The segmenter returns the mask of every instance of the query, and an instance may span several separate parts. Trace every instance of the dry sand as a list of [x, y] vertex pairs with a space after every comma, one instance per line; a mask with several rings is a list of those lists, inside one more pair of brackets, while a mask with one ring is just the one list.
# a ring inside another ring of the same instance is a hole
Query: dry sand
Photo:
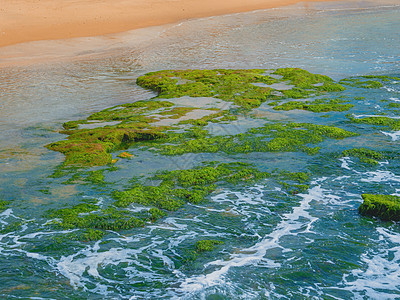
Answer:
[[1, 0], [0, 11], [0, 47], [15, 44], [32, 41], [61, 39], [103, 35], [152, 26], [172, 23], [188, 19], [220, 15], [289, 5], [301, 2], [334, 1], [332, 0], [309, 0], [305, 1], [297, 0]]

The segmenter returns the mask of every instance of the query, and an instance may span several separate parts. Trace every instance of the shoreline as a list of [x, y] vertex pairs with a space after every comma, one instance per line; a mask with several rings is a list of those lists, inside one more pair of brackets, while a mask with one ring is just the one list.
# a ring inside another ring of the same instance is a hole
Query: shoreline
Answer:
[[[226, 8], [226, 0], [211, 9], [206, 5], [196, 12], [194, 6], [187, 13], [185, 18], [179, 18], [176, 13], [170, 15], [168, 20], [152, 15], [146, 17], [156, 25], [141, 23], [139, 28], [121, 28], [114, 33], [104, 33], [86, 36], [83, 30], [78, 34], [83, 36], [72, 37], [74, 25], [79, 26], [74, 20], [85, 17], [85, 14], [64, 14], [63, 18], [72, 17], [60, 32], [53, 27], [51, 33], [57, 35], [52, 39], [42, 39], [1, 46], [5, 41], [5, 24], [12, 25], [13, 30], [17, 30], [18, 26], [22, 28], [21, 33], [27, 31], [26, 24], [30, 19], [22, 20], [14, 14], [6, 15], [7, 7], [15, 7], [25, 4], [29, 0], [15, 0], [13, 5], [9, 3], [0, 9], [0, 68], [64, 61], [84, 59], [88, 57], [101, 57], [114, 54], [122, 49], [137, 49], [151, 47], [163, 34], [176, 27], [189, 22], [195, 22], [215, 17], [220, 18], [266, 11], [274, 12], [288, 16], [295, 16], [324, 11], [369, 9], [378, 6], [393, 5], [398, 6], [391, 0], [369, 0], [365, 1], [357, 0], [281, 0], [251, 0], [250, 4], [240, 6], [237, 0], [232, 3], [237, 5]], [[190, 4], [192, 0], [168, 0], [173, 2], [175, 6], [179, 3]], [[84, 5], [89, 5], [88, 0], [84, 0], [74, 6], [75, 8]], [[65, 8], [60, 8], [58, 14], [65, 11], [72, 4], [65, 4]], [[46, 19], [49, 25], [57, 14], [52, 14], [50, 18]], [[51, 11], [58, 3], [54, 3], [44, 10]], [[153, 3], [152, 9], [162, 7], [161, 3]], [[167, 15], [169, 11], [166, 10], [158, 13]], [[151, 6], [148, 2], [148, 8], [144, 7], [144, 11], [149, 10]], [[136, 9], [136, 13], [140, 13], [140, 5]], [[32, 4], [42, 0], [31, 0]], [[145, 0], [131, 0], [136, 3]], [[9, 21], [15, 16], [15, 22]], [[128, 26], [131, 22], [126, 22], [124, 26]], [[26, 12], [28, 16], [34, 12]], [[30, 28], [34, 31], [37, 26]], [[105, 29], [100, 26], [97, 30]], [[92, 0], [101, 2], [106, 0]], [[129, 0], [116, 0], [120, 2]], [[44, 14], [42, 18], [48, 18]], [[68, 36], [60, 36], [65, 33]], [[38, 24], [41, 22], [39, 17]]]
[[35, 41], [64, 39], [84, 37], [91, 37], [119, 33], [137, 29], [170, 24], [190, 19], [200, 18], [281, 7], [300, 3], [338, 1], [334, 0], [248, 0], [245, 5], [242, 0], [225, 0], [217, 1], [205, 0], [200, 2], [193, 0], [171, 0], [162, 2], [141, 0], [130, 1], [126, 0], [116, 0], [111, 2], [104, 0], [85, 0], [77, 2], [63, 2], [51, 0], [21, 0], [13, 1], [5, 0], [0, 10], [0, 47]]

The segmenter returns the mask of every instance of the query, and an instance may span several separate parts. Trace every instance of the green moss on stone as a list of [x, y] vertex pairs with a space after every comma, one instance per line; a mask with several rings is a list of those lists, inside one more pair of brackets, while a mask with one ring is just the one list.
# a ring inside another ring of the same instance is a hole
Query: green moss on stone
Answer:
[[163, 128], [156, 127], [151, 129], [130, 127], [126, 127], [120, 126], [90, 129], [85, 129], [77, 130], [70, 134], [67, 140], [57, 142], [47, 145], [47, 148], [51, 150], [63, 153], [66, 157], [64, 164], [65, 166], [72, 165], [85, 167], [92, 166], [100, 166], [108, 164], [112, 162], [112, 156], [109, 152], [124, 148], [136, 141], [151, 140], [166, 136], [163, 132]]
[[387, 106], [390, 108], [400, 108], [400, 103], [389, 103]]
[[102, 170], [91, 171], [87, 172], [87, 176], [85, 179], [85, 181], [95, 184], [99, 184], [100, 185], [105, 184], [104, 178], [105, 180], [104, 171], [105, 171], [104, 169]]
[[314, 101], [292, 101], [284, 103], [273, 108], [275, 110], [285, 110], [285, 111], [297, 109], [301, 110], [305, 110], [317, 113], [323, 112], [336, 111], [340, 112], [349, 110], [351, 108], [355, 106], [351, 104], [343, 104], [345, 101], [338, 99], [319, 99]]
[[384, 195], [363, 194], [362, 197], [364, 201], [359, 208], [359, 214], [366, 216], [376, 217], [384, 221], [400, 221], [400, 196]]
[[[289, 80], [290, 84], [295, 85], [297, 89], [290, 93], [296, 97], [289, 96], [292, 98], [304, 98], [304, 96], [309, 96], [310, 92], [306, 90], [312, 90], [325, 91], [332, 92], [343, 91], [345, 88], [339, 84], [337, 84], [329, 77], [324, 75], [314, 74], [302, 69], [296, 68], [278, 68], [273, 74], [279, 75], [283, 76], [282, 80]], [[287, 96], [289, 90], [284, 92]]]
[[363, 78], [372, 79], [381, 79], [382, 81], [399, 80], [400, 80], [400, 78], [398, 77], [382, 75], [365, 75], [367, 76], [362, 76]]
[[52, 223], [66, 229], [73, 229], [78, 228], [83, 229], [106, 230], [112, 230], [117, 231], [135, 228], [144, 226], [145, 222], [144, 220], [137, 218], [131, 215], [130, 212], [117, 210], [113, 208], [101, 209], [97, 206], [92, 204], [82, 203], [70, 208], [66, 208], [54, 211], [50, 213], [50, 217], [60, 219], [60, 221], [56, 221]]
[[271, 84], [281, 81], [289, 81], [297, 87], [293, 89], [280, 91], [287, 97], [292, 98], [303, 98], [314, 92], [329, 91], [329, 92], [344, 90], [343, 86], [336, 83], [329, 77], [321, 75], [313, 74], [301, 69], [291, 68], [285, 68], [283, 69], [278, 69], [273, 73], [276, 75], [282, 75], [283, 79], [279, 80], [265, 74], [266, 70], [194, 70], [172, 71], [160, 71], [146, 74], [137, 79], [137, 84], [141, 86], [158, 92], [160, 98], [173, 98], [185, 96], [198, 97], [202, 96], [215, 97], [227, 101], [233, 102], [246, 109], [254, 108], [259, 106], [268, 99], [277, 99], [278, 97], [272, 94], [273, 88], [266, 86], [253, 85], [258, 83]]
[[80, 120], [76, 121], [70, 121], [63, 123], [63, 125], [64, 129], [68, 130], [72, 129], [76, 129], [79, 128], [80, 123], [81, 124], [87, 124], [87, 121], [85, 120]]
[[400, 119], [396, 119], [382, 116], [377, 116], [375, 117], [369, 117], [359, 118], [349, 117], [349, 120], [353, 123], [364, 124], [389, 127], [394, 130], [400, 130]]
[[214, 240], [199, 240], [201, 241], [197, 241], [194, 246], [195, 247], [195, 251], [198, 253], [213, 251], [217, 246], [223, 244], [223, 242], [222, 241]]
[[205, 134], [194, 139], [191, 138], [189, 134], [180, 136], [174, 140], [169, 140], [167, 144], [154, 145], [162, 154], [169, 155], [178, 155], [186, 153], [214, 153], [219, 151], [229, 153], [271, 152], [293, 152], [302, 151], [311, 154], [315, 154], [319, 151], [319, 147], [311, 147], [311, 145], [318, 144], [327, 138], [340, 139], [348, 137], [355, 136], [356, 134], [337, 127], [304, 123], [272, 123], [256, 128], [252, 128], [245, 133], [231, 136], [211, 136]]
[[364, 148], [355, 148], [347, 150], [346, 150], [342, 152], [342, 155], [345, 156], [351, 157], [355, 157], [359, 158], [360, 162], [367, 163], [367, 164], [376, 165], [378, 164], [378, 160], [383, 158], [382, 154], [376, 151]]
[[383, 87], [383, 84], [381, 82], [374, 80], [363, 80], [360, 78], [356, 78], [350, 77], [352, 78], [348, 78], [340, 80], [339, 83], [345, 85], [360, 88], [370, 89], [374, 89], [378, 88]]
[[9, 203], [8, 201], [0, 200], [0, 212], [4, 211], [8, 207]]
[[[138, 142], [153, 141], [157, 144], [159, 140], [167, 141], [172, 138], [177, 139], [179, 135], [169, 132], [173, 128], [166, 126], [154, 127], [153, 123], [166, 119], [177, 119], [196, 109], [195, 107], [180, 107], [168, 101], [156, 101], [141, 101], [115, 106], [90, 115], [86, 120], [69, 121], [63, 124], [66, 130], [61, 132], [68, 135], [67, 140], [57, 142], [47, 145], [48, 149], [63, 153], [66, 157], [63, 167], [70, 166], [84, 167], [105, 165], [113, 162], [110, 152], [124, 149]], [[291, 90], [279, 91], [288, 94], [285, 96], [299, 98], [323, 91], [334, 91], [344, 89], [329, 77], [310, 73], [305, 70], [290, 68], [276, 70], [274, 75], [281, 75], [283, 79], [276, 79], [266, 74], [266, 70], [253, 69], [249, 70], [192, 70], [162, 71], [149, 73], [138, 78], [137, 82], [140, 86], [151, 89], [159, 93], [158, 98], [171, 98], [185, 96], [197, 97], [202, 96], [215, 97], [226, 101], [233, 102], [246, 110], [260, 106], [265, 101], [279, 99], [283, 96], [276, 96], [278, 91], [266, 85], [288, 81], [296, 87]], [[179, 127], [188, 124], [199, 126], [204, 126], [211, 122], [222, 122], [236, 120], [237, 116], [228, 111], [222, 111], [202, 118], [198, 120], [193, 119], [180, 122]], [[190, 144], [184, 152], [198, 152], [203, 145], [211, 152], [221, 151], [215, 145], [221, 141], [219, 137], [214, 141], [210, 137], [194, 141], [186, 141]], [[241, 145], [243, 149], [237, 148], [233, 151], [249, 152], [250, 147], [247, 142]], [[317, 149], [305, 148], [305, 152], [316, 153]], [[233, 145], [232, 141], [222, 138], [222, 142], [227, 142], [229, 147]], [[173, 149], [162, 149], [166, 153], [172, 154]], [[270, 143], [281, 143], [277, 140]]]
[[115, 205], [119, 207], [126, 207], [132, 203], [135, 203], [148, 206], [154, 206], [158, 208], [173, 211], [179, 209], [187, 202], [197, 204], [205, 201], [207, 196], [215, 190], [215, 183], [220, 182], [234, 183], [247, 182], [253, 182], [268, 177], [268, 173], [258, 171], [257, 169], [250, 165], [241, 163], [220, 164], [216, 163], [187, 170], [179, 170], [164, 172], [156, 175], [153, 179], [162, 181], [158, 186], [149, 186], [138, 184], [131, 188], [124, 191], [115, 191], [112, 195], [116, 200]]

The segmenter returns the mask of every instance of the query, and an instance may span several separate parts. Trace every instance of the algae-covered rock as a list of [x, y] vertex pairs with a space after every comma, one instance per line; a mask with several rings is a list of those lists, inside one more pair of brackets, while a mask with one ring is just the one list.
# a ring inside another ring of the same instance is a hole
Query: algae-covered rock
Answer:
[[318, 99], [314, 101], [291, 101], [278, 105], [273, 108], [275, 110], [283, 110], [287, 111], [296, 109], [309, 111], [317, 113], [325, 112], [336, 111], [340, 112], [349, 110], [351, 108], [355, 106], [351, 104], [342, 104], [347, 101], [345, 101], [338, 99]]
[[199, 97], [215, 97], [223, 100], [232, 102], [246, 109], [258, 107], [265, 101], [281, 98], [274, 93], [276, 89], [272, 88], [272, 84], [280, 82], [288, 82], [295, 87], [289, 89], [285, 89], [281, 91], [286, 98], [305, 98], [312, 94], [317, 94], [324, 92], [343, 91], [344, 87], [336, 83], [327, 76], [316, 74], [297, 68], [282, 68], [274, 71], [272, 74], [282, 76], [282, 79], [277, 79], [265, 73], [269, 70], [256, 69], [243, 70], [228, 70], [224, 69], [212, 70], [168, 70], [149, 73], [142, 76], [137, 79], [137, 84], [145, 88], [150, 89], [159, 93], [158, 97], [163, 98], [172, 98], [184, 96]]
[[123, 152], [119, 154], [118, 157], [128, 159], [130, 159], [134, 156], [128, 152]]
[[379, 115], [375, 116], [372, 116], [360, 118], [356, 118], [352, 116], [349, 117], [349, 119], [352, 123], [365, 124], [371, 125], [388, 127], [394, 130], [400, 130], [400, 119], [398, 119], [382, 116], [377, 116]]
[[0, 200], [0, 212], [4, 211], [8, 206], [9, 202], [7, 201]]
[[356, 136], [356, 134], [334, 126], [320, 125], [308, 123], [268, 123], [263, 126], [250, 129], [245, 133], [236, 135], [214, 136], [208, 135], [207, 132], [194, 138], [189, 131], [186, 135], [175, 136], [165, 144], [155, 145], [154, 147], [159, 149], [160, 152], [165, 155], [180, 155], [186, 153], [213, 153], [217, 152], [234, 153], [267, 152], [294, 152], [301, 151], [310, 154], [315, 154], [319, 152], [319, 147], [312, 147], [328, 138], [335, 139], [341, 139], [349, 137]]
[[214, 250], [217, 246], [223, 244], [223, 242], [218, 240], [200, 240], [195, 243], [195, 248], [196, 252], [200, 253], [202, 252], [206, 252]]
[[354, 148], [352, 149], [344, 150], [342, 153], [343, 156], [355, 157], [359, 158], [360, 162], [365, 163], [372, 165], [376, 165], [378, 164], [378, 160], [383, 158], [382, 154], [376, 151], [370, 149], [362, 148]]
[[213, 192], [216, 188], [216, 183], [229, 183], [256, 182], [269, 176], [268, 173], [260, 171], [251, 165], [242, 163], [214, 163], [212, 162], [205, 166], [201, 166], [187, 170], [183, 170], [167, 171], [156, 175], [152, 178], [156, 180], [161, 180], [160, 184], [156, 186], [138, 184], [132, 188], [122, 191], [113, 191], [112, 197], [117, 200], [114, 204], [118, 207], [126, 207], [133, 203], [149, 206], [153, 206], [170, 211], [174, 211], [179, 209], [186, 203], [198, 204], [204, 202], [207, 196]]
[[[168, 144], [170, 136], [177, 137], [171, 130], [185, 130], [191, 125], [204, 127], [210, 123], [227, 122], [237, 119], [237, 111], [230, 108], [233, 102], [244, 111], [258, 107], [265, 101], [274, 101], [286, 98], [302, 98], [327, 92], [340, 91], [345, 89], [327, 76], [315, 74], [296, 68], [283, 68], [275, 70], [250, 69], [246, 70], [229, 70], [225, 69], [209, 70], [172, 70], [153, 72], [140, 76], [137, 80], [138, 85], [155, 91], [159, 94], [156, 98], [176, 98], [184, 96], [195, 97], [213, 97], [229, 103], [220, 107], [220, 109], [208, 108], [210, 111], [203, 109], [201, 115], [199, 107], [176, 104], [172, 101], [164, 101], [153, 99], [149, 101], [140, 101], [114, 106], [92, 114], [84, 120], [69, 121], [63, 124], [65, 130], [60, 132], [68, 135], [66, 140], [47, 145], [48, 149], [63, 153], [66, 157], [63, 166], [74, 166], [81, 167], [100, 166], [115, 162], [111, 156], [111, 152], [126, 149], [135, 143], [152, 141], [156, 144], [163, 139], [164, 144]], [[161, 150], [163, 154], [180, 154], [190, 152], [199, 152], [203, 147], [210, 152], [224, 151], [229, 152], [228, 148], [235, 145], [236, 136], [225, 139], [210, 137], [188, 141], [178, 146], [184, 146], [183, 152], [165, 147]], [[309, 104], [307, 109], [314, 111], [326, 111], [331, 110], [342, 111], [350, 108], [350, 104], [342, 104], [337, 101], [331, 100], [330, 102]], [[268, 143], [270, 151], [280, 151], [280, 149], [299, 149], [292, 145], [293, 140], [289, 140], [285, 137], [278, 137]], [[247, 140], [233, 151], [238, 152], [246, 152], [257, 151], [259, 145], [251, 146]], [[317, 149], [304, 146], [306, 153], [317, 153]], [[290, 84], [289, 88], [277, 89], [276, 83], [285, 87]], [[218, 144], [226, 145], [222, 151]]]
[[360, 206], [358, 210], [361, 215], [367, 216], [376, 217], [384, 221], [400, 221], [400, 196], [386, 195], [363, 194], [362, 197], [364, 201]]

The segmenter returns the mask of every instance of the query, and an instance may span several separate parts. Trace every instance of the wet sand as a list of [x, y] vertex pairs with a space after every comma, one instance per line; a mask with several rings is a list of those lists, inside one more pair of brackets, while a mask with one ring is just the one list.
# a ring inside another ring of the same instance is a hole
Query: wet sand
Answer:
[[95, 36], [121, 32], [135, 29], [172, 23], [194, 18], [206, 17], [264, 9], [295, 4], [301, 2], [321, 2], [321, 0], [250, 0], [245, 1], [241, 0], [167, 0], [163, 1], [151, 0], [82, 0], [78, 1], [44, 0], [3, 0], [0, 9], [0, 47], [26, 42], [44, 40], [65, 39], [69, 38]]

